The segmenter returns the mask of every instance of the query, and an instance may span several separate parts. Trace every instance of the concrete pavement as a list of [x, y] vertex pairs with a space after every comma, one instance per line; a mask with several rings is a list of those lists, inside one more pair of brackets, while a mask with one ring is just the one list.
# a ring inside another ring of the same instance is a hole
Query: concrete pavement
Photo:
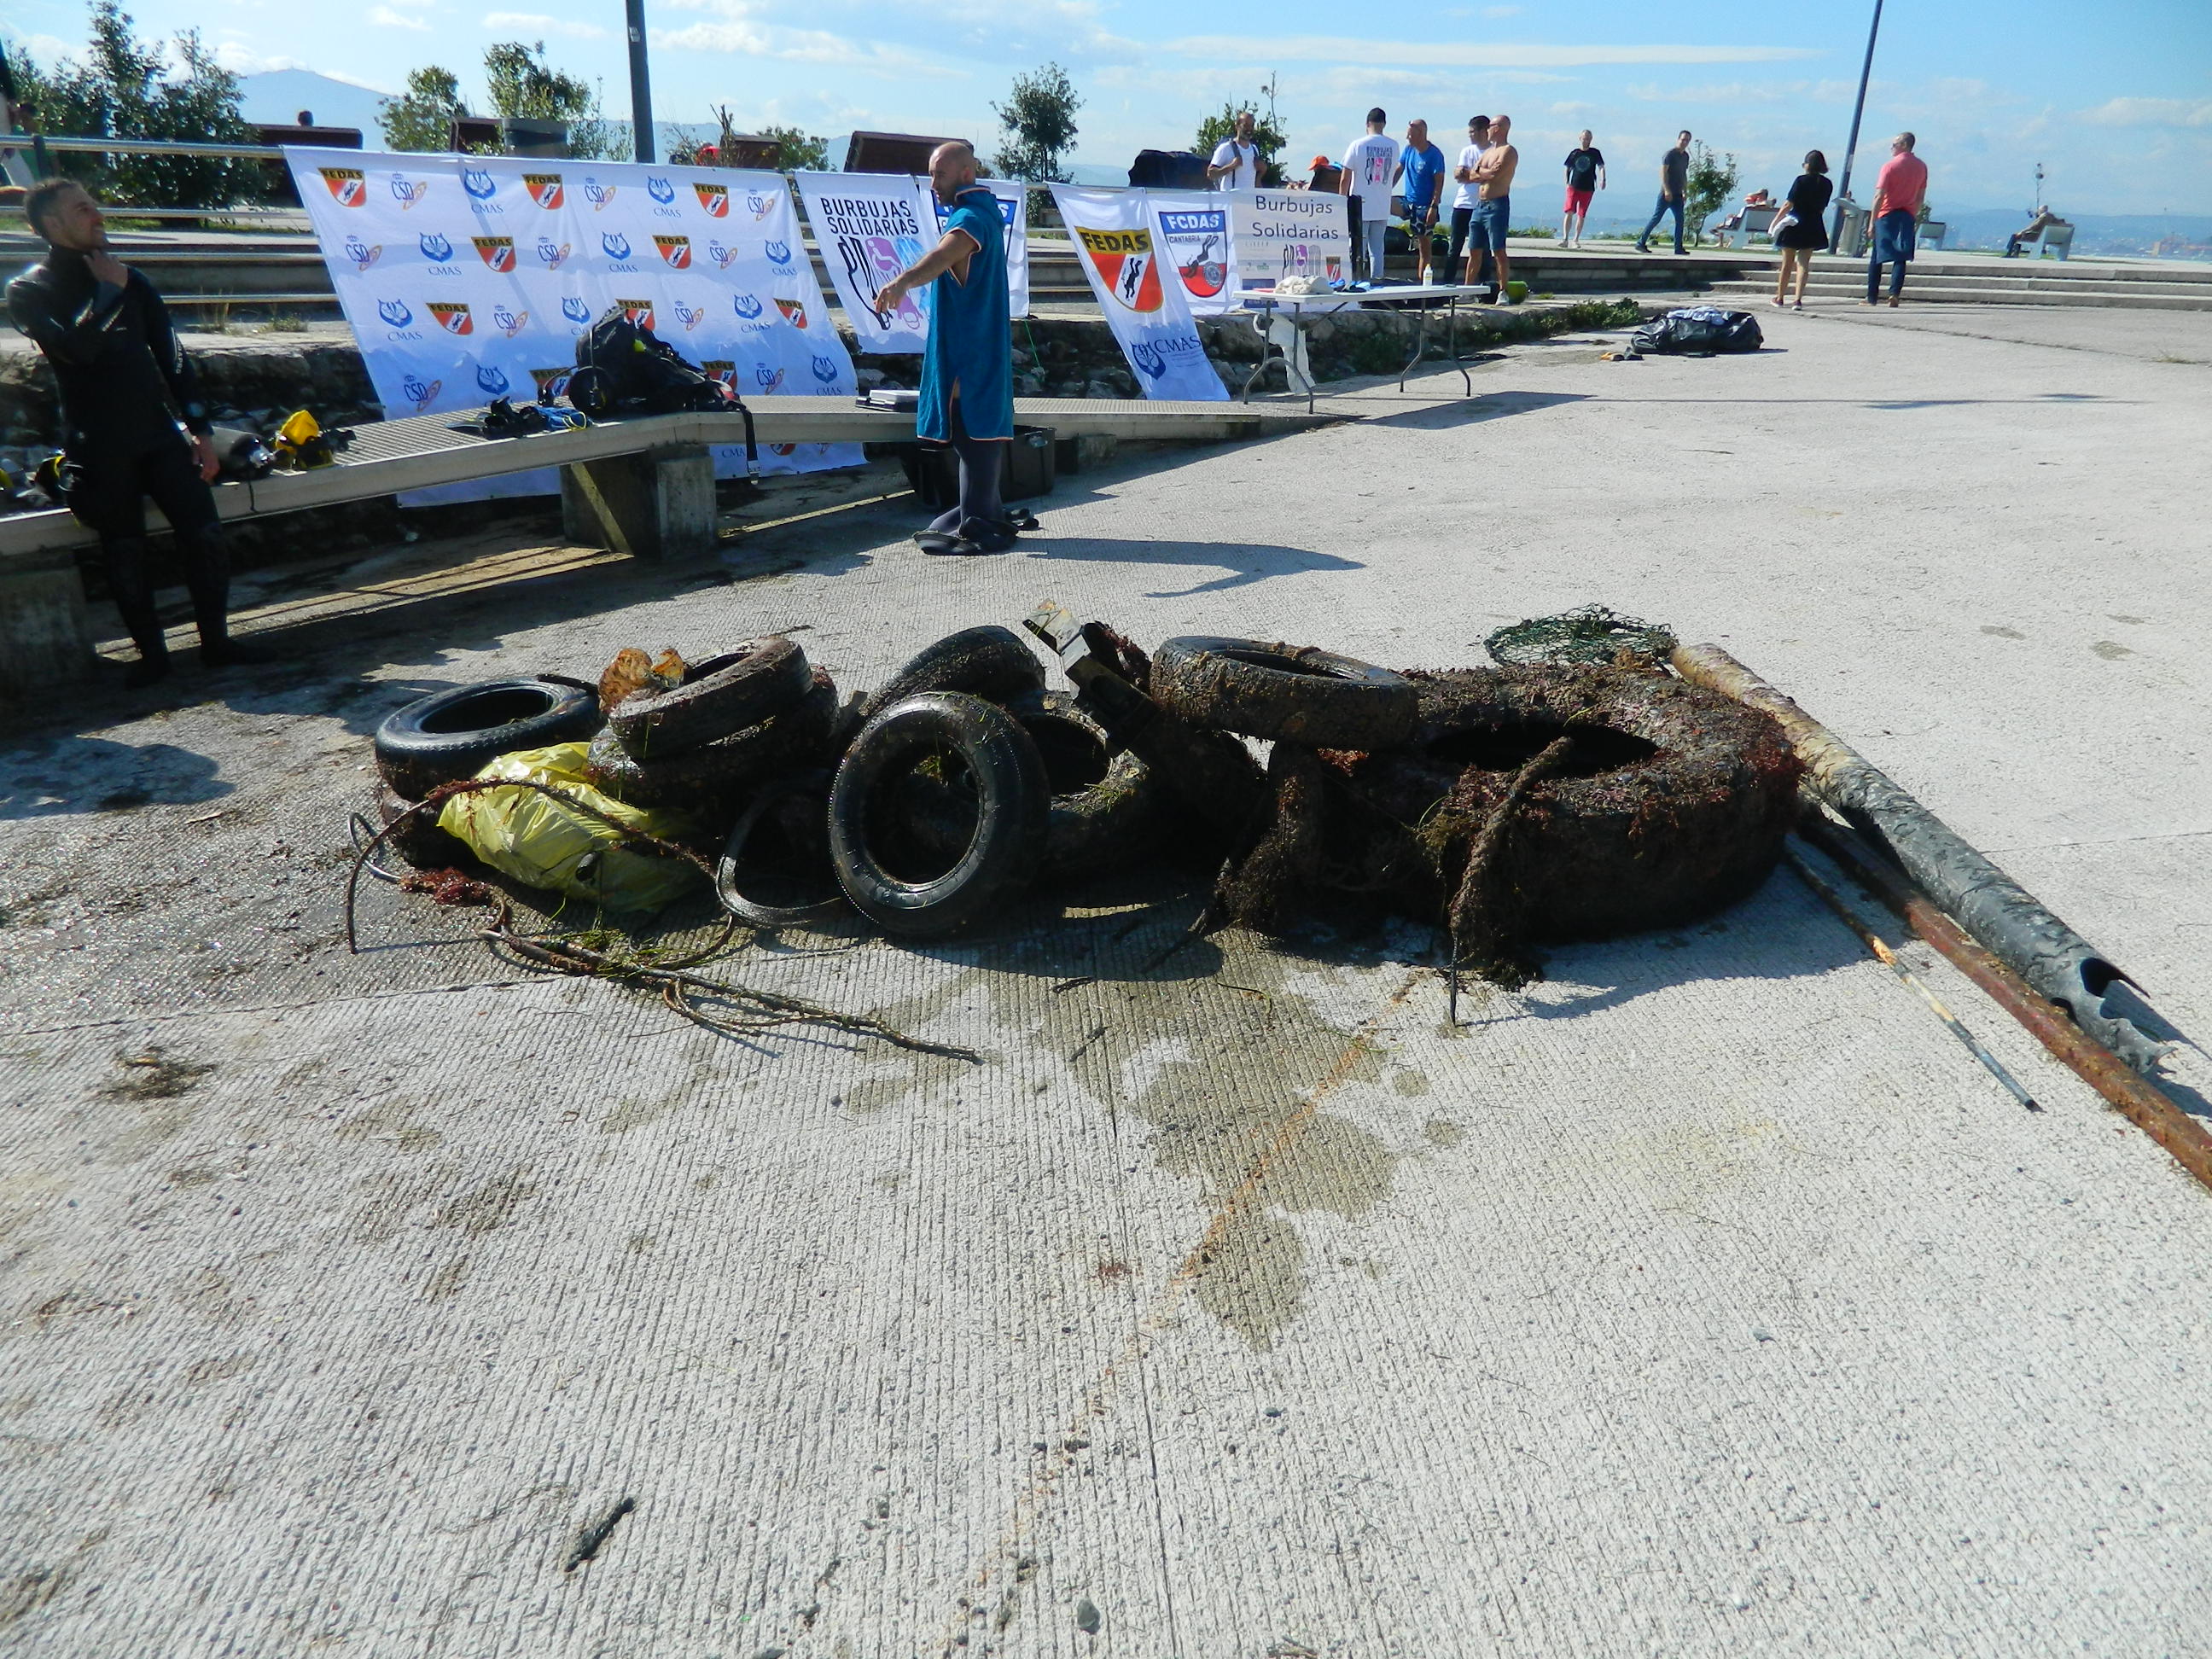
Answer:
[[[2185, 1030], [2212, 1031], [2212, 791], [2205, 769], [2212, 319], [1944, 311], [1774, 316], [1757, 358], [1601, 363], [1596, 338], [1519, 349], [1477, 370], [1328, 398], [1358, 422], [1251, 446], [1136, 456], [1066, 483], [1018, 554], [967, 562], [918, 557], [897, 501], [762, 530], [727, 563], [563, 566], [289, 629], [301, 666], [215, 681], [187, 666], [158, 709], [99, 693], [0, 747], [0, 1102], [7, 1123], [0, 1350], [0, 1649], [109, 1655], [1296, 1655], [2185, 1652], [2204, 1648], [2211, 1198], [1939, 962], [1905, 953], [2047, 1107], [2022, 1113], [1792, 877], [1699, 927], [1554, 951], [1547, 981], [1445, 1017], [1428, 930], [1398, 921], [1313, 929], [1283, 945], [1232, 933], [1158, 961], [1198, 901], [1170, 872], [1036, 899], [988, 937], [917, 951], [848, 929], [742, 951], [726, 970], [985, 1050], [978, 1066], [800, 1032], [732, 1043], [610, 985], [547, 981], [463, 941], [469, 916], [374, 891], [361, 957], [338, 943], [335, 890], [375, 720], [422, 690], [514, 669], [593, 672], [622, 644], [693, 647], [788, 626], [845, 684], [869, 684], [936, 634], [1055, 598], [1149, 641], [1182, 631], [1304, 639], [1400, 666], [1471, 662], [1498, 623], [1596, 599], [1721, 643], [1789, 690], [2130, 969]], [[2178, 1073], [2200, 1110], [2212, 1070], [2185, 1053]]]

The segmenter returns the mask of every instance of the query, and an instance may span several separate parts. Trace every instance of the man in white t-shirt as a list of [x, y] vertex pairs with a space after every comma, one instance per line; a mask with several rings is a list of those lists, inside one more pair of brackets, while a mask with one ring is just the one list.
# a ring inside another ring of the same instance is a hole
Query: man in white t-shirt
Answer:
[[1341, 164], [1338, 193], [1358, 198], [1361, 236], [1365, 251], [1367, 279], [1372, 283], [1382, 281], [1385, 235], [1390, 214], [1390, 183], [1400, 158], [1399, 145], [1386, 134], [1387, 114], [1377, 106], [1368, 111], [1365, 134], [1347, 146]]
[[1259, 182], [1259, 152], [1254, 138], [1255, 116], [1251, 110], [1240, 111], [1235, 119], [1234, 136], [1219, 143], [1213, 151], [1207, 170], [1209, 185], [1221, 191], [1257, 189]]
[[[1461, 269], [1462, 250], [1467, 246], [1477, 199], [1474, 170], [1488, 146], [1489, 117], [1480, 115], [1471, 118], [1468, 125], [1468, 143], [1462, 149], [1451, 177], [1458, 182], [1452, 208], [1450, 239], [1447, 270], [1456, 274]], [[1486, 284], [1491, 279], [1491, 262], [1486, 246], [1483, 249], [1478, 281]]]

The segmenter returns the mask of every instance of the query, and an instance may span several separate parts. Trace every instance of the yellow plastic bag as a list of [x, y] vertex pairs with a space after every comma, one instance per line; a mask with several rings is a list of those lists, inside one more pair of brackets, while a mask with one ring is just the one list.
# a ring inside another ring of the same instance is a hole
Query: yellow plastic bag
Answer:
[[[532, 886], [555, 890], [613, 910], [646, 913], [657, 910], [683, 895], [702, 876], [696, 865], [624, 844], [616, 830], [600, 819], [532, 789], [481, 791], [452, 797], [440, 809], [438, 823], [489, 866]], [[526, 780], [562, 790], [625, 825], [667, 840], [690, 832], [695, 825], [682, 813], [626, 805], [597, 789], [586, 780], [586, 744], [571, 743], [508, 753], [484, 766], [477, 778]]]

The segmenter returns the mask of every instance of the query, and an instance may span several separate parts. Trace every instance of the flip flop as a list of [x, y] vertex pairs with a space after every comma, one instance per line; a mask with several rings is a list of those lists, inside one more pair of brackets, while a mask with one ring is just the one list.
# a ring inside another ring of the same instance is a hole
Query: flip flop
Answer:
[[927, 531], [915, 533], [912, 539], [924, 554], [939, 555], [955, 553], [961, 550], [962, 538], [955, 533]]

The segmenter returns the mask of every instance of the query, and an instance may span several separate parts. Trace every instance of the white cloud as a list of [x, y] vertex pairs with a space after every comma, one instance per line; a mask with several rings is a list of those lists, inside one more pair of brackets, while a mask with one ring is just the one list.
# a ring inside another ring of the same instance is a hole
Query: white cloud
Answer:
[[76, 58], [78, 48], [57, 37], [41, 33], [15, 38], [15, 44], [35, 63], [42, 66], [52, 66], [64, 59]]
[[1164, 50], [1182, 54], [1245, 60], [1258, 50], [1270, 61], [1314, 61], [1347, 64], [1408, 64], [1452, 67], [1546, 69], [1626, 64], [1694, 64], [1779, 62], [1824, 55], [1815, 49], [1752, 46], [1554, 46], [1498, 44], [1440, 44], [1425, 41], [1382, 41], [1321, 36], [1290, 36], [1258, 43], [1248, 37], [1192, 37], [1167, 43]]
[[1689, 87], [1663, 87], [1656, 82], [1624, 86], [1626, 95], [1642, 101], [1703, 105], [1733, 105], [1778, 103], [1837, 103], [1850, 101], [1856, 90], [1855, 83], [1840, 80], [1741, 81]]
[[2095, 125], [2128, 127], [2141, 126], [2193, 127], [2212, 126], [2212, 100], [2166, 99], [2121, 96], [2084, 112], [2081, 118]]
[[370, 8], [363, 21], [373, 26], [393, 27], [417, 32], [430, 32], [431, 25], [422, 19], [409, 16], [386, 4], [379, 4]]
[[226, 41], [217, 45], [215, 50], [216, 59], [220, 67], [234, 74], [243, 76], [284, 70], [310, 69], [306, 63], [288, 56], [264, 56], [234, 42]]
[[962, 72], [943, 69], [896, 48], [871, 45], [865, 47], [829, 32], [762, 26], [735, 16], [727, 21], [695, 24], [678, 30], [651, 32], [651, 45], [659, 51], [723, 52], [795, 63], [882, 70], [924, 70], [951, 78]]
[[495, 11], [484, 15], [481, 25], [488, 30], [510, 30], [542, 34], [550, 33], [583, 40], [607, 38], [608, 30], [596, 24], [556, 17], [549, 15], [506, 11]]

